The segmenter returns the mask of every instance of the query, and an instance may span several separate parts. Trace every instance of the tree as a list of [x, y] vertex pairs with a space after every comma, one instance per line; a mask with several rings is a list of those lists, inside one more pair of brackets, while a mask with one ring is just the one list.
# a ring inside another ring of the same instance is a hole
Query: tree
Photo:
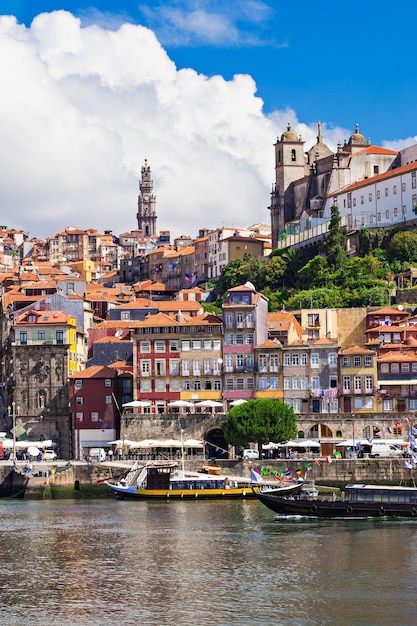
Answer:
[[223, 427], [224, 437], [229, 444], [245, 446], [251, 441], [258, 442], [258, 446], [269, 441], [282, 442], [287, 441], [297, 435], [296, 417], [292, 408], [279, 400], [261, 399], [248, 401], [230, 409], [228, 417]]
[[326, 255], [329, 266], [331, 270], [337, 270], [342, 268], [346, 265], [348, 258], [346, 252], [346, 240], [341, 227], [341, 220], [338, 206], [334, 205], [331, 208], [331, 216], [329, 228], [329, 234], [322, 244], [322, 248]]
[[394, 260], [406, 262], [410, 262], [417, 261], [417, 235], [415, 232], [407, 231], [396, 233], [392, 238], [389, 247], [389, 255]]

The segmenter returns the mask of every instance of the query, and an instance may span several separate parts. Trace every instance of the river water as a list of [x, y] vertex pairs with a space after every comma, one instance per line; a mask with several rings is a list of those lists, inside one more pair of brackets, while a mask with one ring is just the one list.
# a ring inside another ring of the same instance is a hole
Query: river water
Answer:
[[0, 501], [0, 526], [1, 592], [0, 624], [64, 626], [92, 625], [213, 626], [342, 625], [347, 624], [389, 626], [417, 624], [417, 521], [392, 521], [381, 519], [370, 521], [278, 520], [272, 512], [257, 501], [201, 502], [124, 502], [108, 499], [85, 501]]

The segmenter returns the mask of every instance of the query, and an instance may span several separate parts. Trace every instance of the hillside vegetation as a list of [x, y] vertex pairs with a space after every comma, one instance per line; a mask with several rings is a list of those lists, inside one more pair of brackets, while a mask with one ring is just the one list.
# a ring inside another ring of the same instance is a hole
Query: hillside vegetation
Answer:
[[221, 302], [228, 289], [241, 285], [248, 281], [252, 282], [257, 290], [269, 298], [269, 311], [286, 309], [291, 310], [301, 308], [331, 308], [373, 306], [384, 306], [390, 304], [390, 294], [395, 285], [394, 280], [396, 275], [406, 270], [417, 261], [417, 233], [399, 228], [363, 229], [359, 232], [359, 249], [355, 257], [349, 258], [346, 252], [346, 241], [340, 225], [340, 217], [337, 207], [333, 207], [328, 237], [316, 249], [302, 250], [287, 249], [273, 251], [267, 260], [245, 256], [230, 262], [224, 269], [216, 285]]

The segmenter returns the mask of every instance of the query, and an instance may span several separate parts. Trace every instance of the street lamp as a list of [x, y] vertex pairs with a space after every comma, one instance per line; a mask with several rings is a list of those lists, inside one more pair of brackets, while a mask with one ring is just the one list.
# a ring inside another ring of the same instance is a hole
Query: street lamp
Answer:
[[12, 426], [13, 442], [13, 461], [16, 462], [16, 417], [18, 416], [20, 408], [18, 405], [16, 408], [16, 405], [15, 401], [12, 401], [12, 405], [8, 407], [8, 416], [12, 418], [13, 428]]

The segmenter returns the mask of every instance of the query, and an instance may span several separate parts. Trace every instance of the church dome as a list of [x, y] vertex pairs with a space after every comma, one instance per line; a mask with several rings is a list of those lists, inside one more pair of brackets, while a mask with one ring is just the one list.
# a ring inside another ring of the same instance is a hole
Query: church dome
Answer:
[[286, 142], [299, 141], [299, 139], [297, 135], [294, 131], [291, 130], [291, 126], [288, 122], [287, 130], [282, 134], [281, 138], [281, 142]]
[[353, 133], [349, 139], [348, 144], [351, 145], [367, 145], [367, 142], [364, 136], [359, 132], [359, 127], [357, 123], [356, 125], [355, 132]]

